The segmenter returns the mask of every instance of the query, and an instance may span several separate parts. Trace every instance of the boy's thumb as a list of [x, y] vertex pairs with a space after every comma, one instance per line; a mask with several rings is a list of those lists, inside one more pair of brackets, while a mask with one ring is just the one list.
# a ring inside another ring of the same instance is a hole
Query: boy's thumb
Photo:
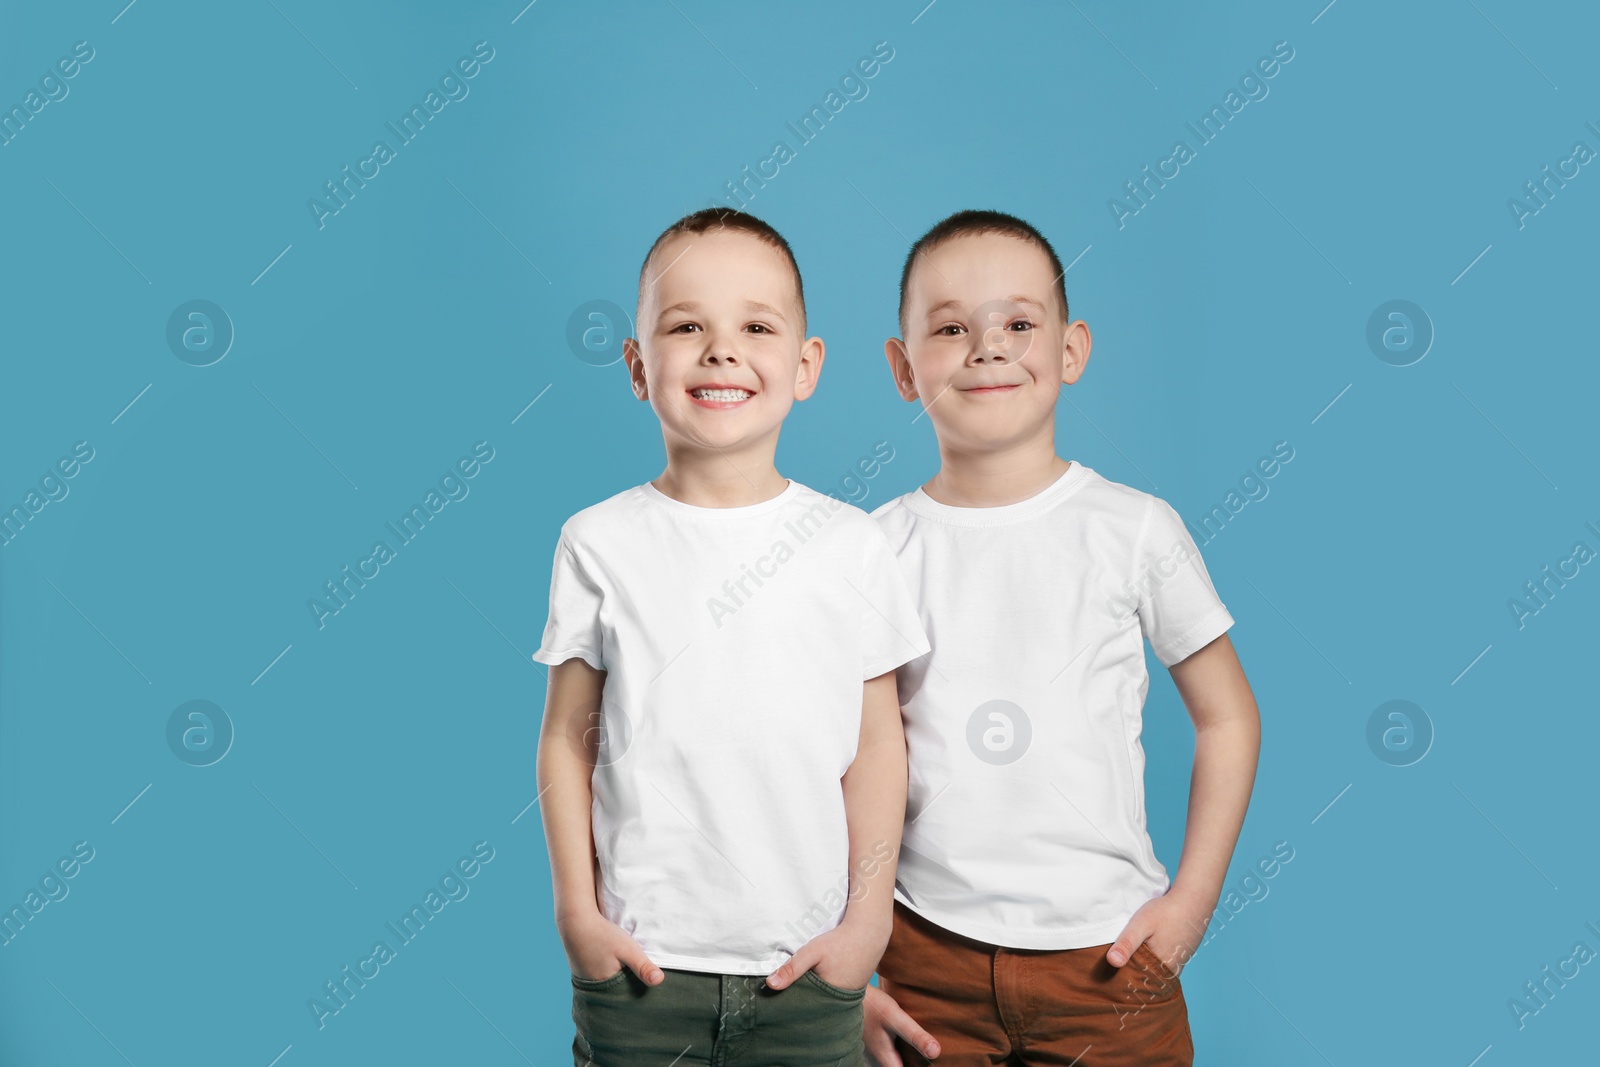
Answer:
[[1131, 957], [1132, 952], [1147, 938], [1148, 934], [1136, 934], [1130, 925], [1110, 947], [1107, 953], [1107, 960], [1114, 968], [1119, 968], [1125, 965]]
[[803, 947], [781, 966], [766, 977], [766, 983], [770, 988], [779, 989], [785, 988], [812, 967], [814, 961], [807, 945]]
[[660, 983], [664, 978], [664, 974], [653, 962], [636, 942], [632, 942], [629, 947], [627, 959], [627, 965], [638, 977], [648, 985], [653, 986]]

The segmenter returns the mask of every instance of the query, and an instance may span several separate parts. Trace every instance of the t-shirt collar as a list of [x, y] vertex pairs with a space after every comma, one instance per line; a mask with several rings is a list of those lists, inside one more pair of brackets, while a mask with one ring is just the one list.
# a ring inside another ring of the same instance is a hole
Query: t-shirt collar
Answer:
[[970, 507], [950, 505], [934, 500], [919, 487], [903, 498], [906, 507], [916, 515], [951, 525], [978, 527], [1005, 525], [1026, 519], [1051, 509], [1096, 474], [1093, 470], [1076, 461], [1071, 461], [1070, 465], [1055, 481], [1033, 496], [1008, 504], [989, 507]]
[[686, 503], [663, 493], [650, 482], [643, 483], [640, 488], [646, 499], [657, 505], [680, 514], [702, 516], [712, 520], [731, 519], [763, 513], [781, 506], [791, 500], [799, 493], [801, 486], [796, 480], [789, 479], [786, 488], [775, 496], [752, 504], [733, 507], [707, 507]]

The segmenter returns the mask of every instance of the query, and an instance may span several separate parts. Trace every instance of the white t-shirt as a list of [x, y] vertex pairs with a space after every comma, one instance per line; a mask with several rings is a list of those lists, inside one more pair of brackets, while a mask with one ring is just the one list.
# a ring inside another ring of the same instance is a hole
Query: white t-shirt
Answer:
[[1074, 463], [1053, 484], [1029, 499], [998, 507], [972, 508], [943, 505], [918, 489], [874, 510], [915, 593], [933, 652], [900, 671], [899, 682], [908, 740], [910, 778], [907, 817], [897, 877], [897, 898], [930, 921], [959, 934], [1006, 947], [1054, 950], [1095, 946], [1112, 942], [1137, 908], [1170, 886], [1146, 833], [1140, 732], [1148, 682], [1143, 643], [1147, 637], [1163, 666], [1171, 666], [1223, 634], [1234, 621], [1216, 594], [1188, 530], [1168, 503]]
[[881, 530], [863, 510], [792, 481], [781, 494], [750, 506], [710, 509], [677, 501], [646, 482], [585, 509], [565, 522], [555, 554], [548, 621], [535, 660], [552, 665], [577, 657], [606, 672], [592, 810], [601, 912], [633, 936], [659, 966], [720, 973], [766, 974], [809, 940], [841, 921], [849, 889], [849, 842], [841, 779], [857, 754], [864, 683], [930, 650], [913, 601]]

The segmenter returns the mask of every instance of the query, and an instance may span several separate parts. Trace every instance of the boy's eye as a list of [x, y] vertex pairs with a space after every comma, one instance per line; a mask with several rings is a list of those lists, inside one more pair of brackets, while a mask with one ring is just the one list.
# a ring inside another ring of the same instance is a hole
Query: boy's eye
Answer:
[[936, 335], [949, 336], [954, 336], [964, 331], [964, 327], [958, 324], [950, 323], [942, 326], [936, 329]]
[[764, 324], [760, 323], [752, 323], [747, 326], [747, 330], [760, 334], [764, 334], [773, 332]]
[[694, 331], [699, 329], [698, 324], [690, 322], [684, 322], [673, 327], [668, 331], [673, 333]]
[[1018, 320], [1008, 324], [1006, 328], [1015, 332], [1024, 332], [1033, 329], [1033, 324], [1026, 320]]

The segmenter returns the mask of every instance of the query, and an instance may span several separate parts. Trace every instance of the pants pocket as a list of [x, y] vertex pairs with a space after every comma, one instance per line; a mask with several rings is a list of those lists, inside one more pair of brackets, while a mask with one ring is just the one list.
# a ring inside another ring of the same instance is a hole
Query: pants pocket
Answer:
[[1160, 960], [1159, 956], [1145, 943], [1141, 943], [1130, 957], [1130, 961], [1140, 973], [1139, 986], [1144, 999], [1153, 1001], [1166, 1000], [1176, 995], [1180, 988], [1178, 976]]
[[626, 968], [604, 979], [588, 979], [572, 974], [572, 1018], [575, 1028], [573, 1047], [575, 1067], [631, 1067], [638, 1064], [668, 1064], [679, 1056], [678, 1067], [706, 1062], [696, 1056], [683, 1056], [688, 1045], [701, 1045], [701, 1034], [694, 1029], [696, 992], [702, 988], [693, 981], [699, 976], [669, 971], [663, 984], [651, 988]]
[[613, 975], [600, 979], [593, 979], [583, 978], [575, 974], [571, 974], [571, 983], [575, 989], [590, 992], [598, 992], [607, 990], [614, 987], [619, 988], [623, 986], [626, 973], [626, 967], [620, 969]]
[[864, 1001], [866, 987], [855, 989], [833, 985], [816, 974], [815, 969], [810, 969], [803, 974], [802, 980], [807, 980], [815, 987], [821, 991], [840, 1000], [849, 1001]]
[[758, 1029], [770, 1053], [767, 1062], [787, 1064], [793, 1067], [858, 1067], [864, 1063], [863, 1020], [865, 989], [852, 989], [834, 985], [808, 971], [794, 985], [778, 991], [766, 990], [757, 1006]]

